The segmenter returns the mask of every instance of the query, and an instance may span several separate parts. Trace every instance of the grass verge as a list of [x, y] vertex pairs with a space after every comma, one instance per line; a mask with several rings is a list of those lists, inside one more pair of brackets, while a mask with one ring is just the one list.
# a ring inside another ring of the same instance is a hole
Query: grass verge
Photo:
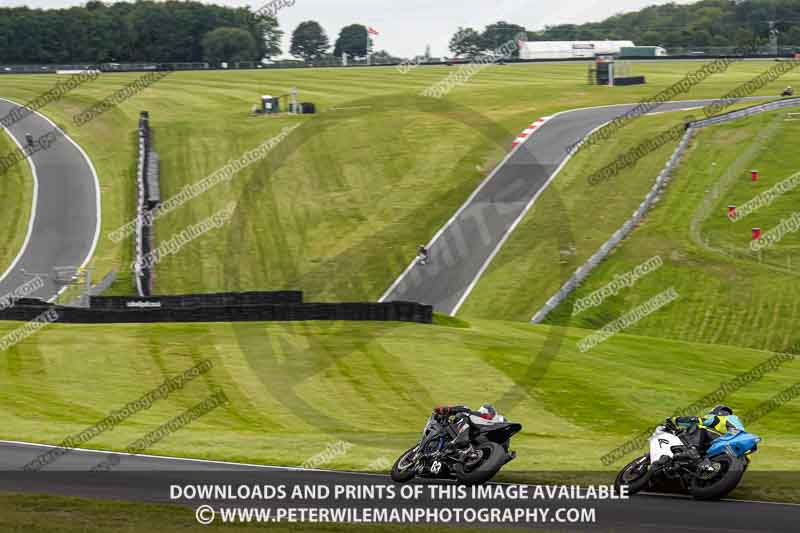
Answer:
[[[21, 250], [27, 233], [31, 212], [34, 183], [30, 165], [26, 161], [12, 167], [2, 174], [2, 187], [0, 187], [0, 228], [3, 228], [3, 234], [0, 240], [0, 276], [11, 265], [14, 259]], [[17, 146], [4, 129], [0, 129], [0, 154], [5, 154], [17, 149]]]

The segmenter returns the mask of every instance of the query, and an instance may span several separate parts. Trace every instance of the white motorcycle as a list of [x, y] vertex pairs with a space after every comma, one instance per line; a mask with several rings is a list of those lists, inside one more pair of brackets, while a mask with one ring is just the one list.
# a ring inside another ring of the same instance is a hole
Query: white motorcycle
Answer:
[[714, 440], [704, 454], [699, 453], [694, 447], [690, 446], [684, 436], [686, 432], [672, 425], [658, 426], [649, 441], [650, 452], [636, 459], [624, 467], [617, 477], [615, 483], [617, 487], [627, 484], [630, 495], [644, 490], [658, 488], [659, 483], [669, 480], [678, 480], [681, 484], [694, 498], [702, 500], [723, 498], [737, 487], [750, 461], [749, 456], [756, 451], [761, 438], [745, 431], [738, 417], [731, 416], [727, 419], [735, 426], [726, 434]]

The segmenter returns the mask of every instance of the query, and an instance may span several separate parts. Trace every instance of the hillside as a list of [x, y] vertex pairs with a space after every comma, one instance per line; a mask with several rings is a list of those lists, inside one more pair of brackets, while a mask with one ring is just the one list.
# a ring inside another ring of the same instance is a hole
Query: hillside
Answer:
[[[740, 205], [797, 172], [800, 162], [794, 143], [800, 129], [797, 121], [787, 120], [786, 112], [777, 112], [701, 130], [686, 153], [664, 197], [643, 223], [588, 280], [575, 294], [573, 302], [566, 302], [551, 315], [550, 322], [598, 328], [667, 288], [674, 287], [681, 297], [665, 310], [643, 320], [628, 330], [633, 333], [699, 342], [744, 346], [768, 350], [786, 350], [798, 342], [798, 315], [797, 270], [798, 235], [790, 233], [774, 246], [757, 254], [750, 249], [751, 227], [762, 227], [765, 233], [796, 211], [798, 191], [790, 191], [742, 220], [732, 223], [726, 216], [728, 205]], [[653, 257], [661, 257], [663, 266], [597, 306], [571, 317], [573, 303]], [[763, 176], [756, 184], [750, 181], [749, 169], [758, 169]]]
[[[691, 62], [637, 65], [637, 72], [647, 76], [648, 85], [612, 89], [586, 85], [585, 65], [525, 65], [488, 68], [441, 100], [418, 98], [419, 91], [449, 76], [447, 66], [421, 68], [404, 75], [393, 68], [174, 73], [80, 128], [72, 125], [72, 116], [139, 78], [138, 74], [109, 74], [68, 93], [62, 100], [42, 109], [85, 148], [97, 169], [102, 188], [103, 226], [93, 262], [97, 277], [118, 268], [117, 294], [133, 291], [129, 270], [133, 245], [129, 238], [115, 243], [107, 235], [134, 217], [135, 131], [139, 110], [148, 109], [162, 166], [162, 195], [166, 199], [279, 133], [285, 127], [303, 123], [269, 157], [237, 173], [234, 177], [156, 221], [157, 241], [163, 241], [237, 200], [241, 207], [229, 225], [201, 237], [157, 265], [156, 291], [165, 292], [302, 288], [310, 299], [377, 299], [414, 256], [417, 245], [430, 239], [509, 150], [512, 139], [535, 118], [575, 107], [634, 102], [674, 83], [697, 66]], [[315, 101], [321, 113], [311, 117], [249, 117], [249, 111], [262, 93], [282, 94], [295, 85], [302, 100]], [[766, 68], [761, 62], [743, 62], [713, 76], [686, 94], [684, 98], [714, 98], [753, 77]], [[52, 87], [59, 77], [43, 75], [32, 77], [4, 76], [0, 80], [0, 94], [23, 102]], [[757, 93], [775, 94], [778, 84], [798, 79], [793, 73]]]
[[671, 51], [720, 47], [742, 47], [749, 48], [767, 46], [770, 41], [771, 21], [776, 21], [774, 28], [779, 31], [778, 45], [790, 48], [800, 46], [800, 0], [703, 0], [695, 3], [678, 5], [673, 3], [648, 7], [638, 11], [615, 15], [597, 23], [555, 25], [538, 32], [529, 32], [529, 40], [633, 40], [636, 44], [664, 46]]
[[[332, 442], [346, 441], [354, 446], [331, 461], [324, 468], [381, 470], [414, 441], [432, 407], [438, 404], [495, 402], [500, 410], [526, 427], [514, 441], [520, 457], [507, 468], [509, 476], [535, 471], [596, 471], [617, 468], [622, 458], [605, 467], [600, 457], [670, 414], [704, 398], [725, 383], [773, 357], [769, 352], [625, 335], [616, 336], [588, 353], [580, 353], [575, 344], [592, 331], [479, 320], [467, 322], [449, 319], [440, 325], [341, 323], [310, 323], [82, 326], [52, 325], [6, 352], [6, 363], [0, 366], [0, 439], [55, 443], [91, 424], [207, 358], [214, 367], [176, 391], [88, 442], [83, 447], [118, 450], [221, 389], [230, 401], [155, 445], [148, 453], [298, 466]], [[800, 464], [794, 450], [794, 429], [800, 419], [800, 407], [795, 401], [750, 425], [767, 442], [758, 455], [754, 470], [791, 470]], [[787, 361], [725, 398], [744, 414], [800, 379], [798, 362]], [[14, 324], [0, 324], [3, 334]]]

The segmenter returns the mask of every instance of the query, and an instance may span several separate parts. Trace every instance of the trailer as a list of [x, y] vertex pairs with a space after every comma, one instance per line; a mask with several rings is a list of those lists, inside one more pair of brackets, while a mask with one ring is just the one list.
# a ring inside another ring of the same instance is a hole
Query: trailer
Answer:
[[662, 57], [668, 55], [665, 48], [658, 46], [633, 46], [629, 47], [622, 47], [620, 53], [620, 57], [625, 59], [632, 58]]

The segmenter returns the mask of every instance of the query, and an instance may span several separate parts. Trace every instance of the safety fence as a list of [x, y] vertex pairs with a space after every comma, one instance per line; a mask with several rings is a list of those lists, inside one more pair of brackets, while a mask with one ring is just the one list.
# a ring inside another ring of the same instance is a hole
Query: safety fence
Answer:
[[663, 169], [656, 179], [655, 183], [643, 201], [633, 214], [584, 264], [580, 266], [552, 297], [539, 309], [531, 319], [531, 323], [541, 323], [555, 308], [568, 299], [571, 294], [584, 282], [595, 268], [606, 259], [612, 250], [641, 222], [645, 215], [658, 200], [663, 190], [669, 182], [673, 171], [679, 160], [685, 151], [694, 132], [698, 129], [778, 109], [800, 105], [800, 98], [791, 98], [748, 107], [706, 119], [687, 123], [686, 131], [678, 145]]
[[[13, 306], [0, 312], [0, 320], [31, 321], [49, 311], [54, 311], [57, 316], [56, 323], [142, 323], [201, 322], [282, 321], [395, 321], [425, 323], [432, 323], [433, 307], [412, 302], [363, 303], [263, 303], [264, 293], [238, 296], [229, 295], [208, 295], [196, 297], [201, 299], [206, 298], [208, 303], [201, 305], [189, 305], [193, 300], [170, 300], [166, 298], [191, 298], [187, 297], [165, 297], [136, 301], [129, 299], [125, 302], [101, 298], [99, 307], [82, 308], [51, 305], [39, 300], [22, 299]], [[295, 299], [297, 292], [272, 293], [276, 299]], [[230, 304], [219, 303], [239, 298], [239, 302]], [[127, 307], [118, 307], [121, 303]]]
[[148, 256], [154, 248], [154, 238], [153, 217], [149, 216], [150, 212], [156, 208], [160, 202], [160, 171], [159, 158], [152, 145], [152, 134], [149, 123], [149, 115], [147, 111], [141, 111], [138, 130], [139, 150], [137, 169], [137, 217], [135, 247], [135, 254], [136, 262], [135, 277], [137, 293], [141, 296], [149, 296], [153, 290], [153, 268], [143, 259]]
[[[345, 66], [341, 58], [327, 57], [306, 62], [301, 60], [278, 60], [267, 63], [248, 61], [223, 63], [189, 62], [101, 63], [57, 64], [0, 64], [0, 75], [68, 73], [86, 71], [98, 71], [105, 74], [110, 73], [140, 72], [169, 70], [174, 71], [244, 70], [259, 69], [257, 70], [316, 68], [378, 67], [413, 65], [421, 67], [466, 64], [474, 60], [468, 57], [452, 58], [433, 58], [425, 60], [418, 58], [392, 58], [378, 57], [349, 59]], [[649, 57], [620, 57], [620, 59], [637, 61], [655, 61], [688, 60], [706, 61], [728, 57], [737, 57], [765, 60], [796, 57], [797, 46], [783, 46], [777, 49], [765, 49], [751, 50], [743, 54], [739, 47], [721, 47], [702, 49], [676, 48], [669, 50], [669, 55]], [[595, 57], [574, 58], [526, 59], [514, 58], [506, 58], [505, 63], [595, 62]]]

